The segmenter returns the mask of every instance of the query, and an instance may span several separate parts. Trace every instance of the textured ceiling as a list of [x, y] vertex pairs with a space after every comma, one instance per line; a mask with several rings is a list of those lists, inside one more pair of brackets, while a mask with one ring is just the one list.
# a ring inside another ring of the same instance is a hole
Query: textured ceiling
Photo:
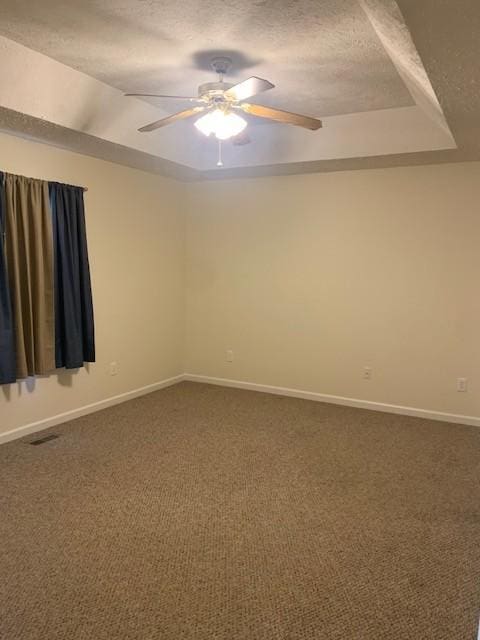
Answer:
[[[86, 153], [186, 179], [242, 175], [263, 175], [480, 158], [478, 71], [480, 4], [473, 0], [313, 0], [285, 1], [147, 0], [88, 0], [83, 2], [2, 0], [0, 7], [0, 59], [0, 128]], [[137, 127], [183, 107], [183, 103], [165, 101], [147, 102], [121, 97], [124, 90], [192, 94], [200, 83], [213, 79], [208, 62], [214, 53], [230, 55], [234, 61], [232, 82], [254, 74], [270, 79], [277, 86], [257, 101], [324, 118], [324, 129], [312, 134], [293, 127], [274, 125], [263, 127], [250, 123], [252, 144], [242, 147], [225, 146], [226, 168], [215, 170], [215, 143], [196, 134], [191, 122], [180, 123], [146, 136], [136, 133]]]
[[233, 77], [238, 79], [252, 75], [269, 78], [277, 88], [261, 98], [263, 103], [318, 116], [325, 116], [413, 105], [413, 100], [368, 19], [357, 0], [300, 0], [295, 2], [274, 0], [239, 1], [211, 0], [89, 0], [85, 1], [45, 0], [35, 3], [30, 0], [3, 0], [0, 4], [0, 34], [122, 90], [193, 95], [199, 83], [216, 79], [209, 66], [212, 52], [229, 53], [234, 61]]

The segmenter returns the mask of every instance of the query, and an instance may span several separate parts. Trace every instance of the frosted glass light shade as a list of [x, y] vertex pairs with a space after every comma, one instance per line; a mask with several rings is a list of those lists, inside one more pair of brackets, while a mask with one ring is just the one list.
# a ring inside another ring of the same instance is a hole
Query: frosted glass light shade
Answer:
[[194, 123], [196, 128], [207, 137], [213, 133], [219, 140], [224, 140], [237, 135], [247, 126], [247, 121], [240, 116], [231, 112], [225, 113], [222, 109], [217, 109], [208, 113], [200, 118]]

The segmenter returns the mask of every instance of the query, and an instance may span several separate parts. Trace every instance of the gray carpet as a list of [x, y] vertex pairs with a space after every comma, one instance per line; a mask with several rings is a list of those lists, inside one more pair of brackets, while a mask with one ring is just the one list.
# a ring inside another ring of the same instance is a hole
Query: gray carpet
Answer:
[[[184, 383], [0, 447], [1, 518], [0, 523], [0, 638], [8, 640], [474, 640], [480, 599], [480, 429], [192, 383]], [[50, 432], [62, 436], [37, 447], [27, 442]]]

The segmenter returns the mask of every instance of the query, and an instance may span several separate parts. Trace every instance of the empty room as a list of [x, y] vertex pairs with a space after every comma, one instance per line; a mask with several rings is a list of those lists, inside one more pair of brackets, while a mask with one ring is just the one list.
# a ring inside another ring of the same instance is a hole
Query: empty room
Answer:
[[0, 21], [0, 640], [480, 640], [480, 5], [477, 0], [85, 0], [1, 0]]

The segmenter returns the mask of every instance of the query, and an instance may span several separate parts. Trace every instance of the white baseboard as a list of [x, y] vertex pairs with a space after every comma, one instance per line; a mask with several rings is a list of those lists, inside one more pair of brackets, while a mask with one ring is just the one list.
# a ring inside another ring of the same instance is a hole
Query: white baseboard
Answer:
[[23, 437], [30, 434], [121, 403], [142, 396], [178, 383], [184, 380], [195, 382], [243, 389], [340, 405], [411, 416], [446, 422], [470, 425], [480, 427], [480, 417], [461, 415], [376, 402], [294, 389], [201, 375], [185, 373], [118, 395], [28, 424], [0, 434], [0, 444]]
[[186, 373], [183, 380], [244, 389], [266, 393], [299, 398], [322, 402], [371, 410], [417, 417], [445, 422], [463, 424], [480, 427], [480, 417], [453, 414], [430, 410], [382, 403], [345, 397], [300, 390], [241, 381]]
[[130, 391], [95, 402], [45, 419], [22, 426], [4, 433], [0, 434], [0, 444], [23, 437], [30, 434], [74, 419], [124, 402], [170, 386], [182, 381], [184, 378], [183, 374], [179, 375]]

